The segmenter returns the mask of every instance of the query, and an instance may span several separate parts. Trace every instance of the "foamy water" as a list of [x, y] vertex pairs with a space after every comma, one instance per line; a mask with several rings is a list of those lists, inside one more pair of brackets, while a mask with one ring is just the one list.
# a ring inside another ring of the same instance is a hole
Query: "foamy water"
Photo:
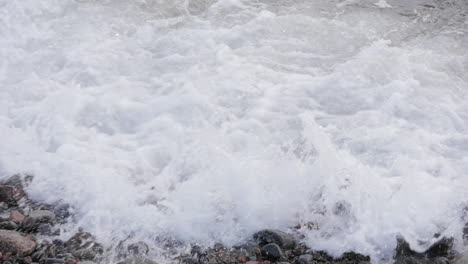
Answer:
[[300, 230], [309, 246], [338, 255], [347, 250], [370, 254], [376, 263], [388, 263], [399, 234], [421, 251], [428, 246], [437, 232], [454, 238], [461, 249], [462, 210], [468, 203], [468, 4], [465, 0], [431, 1], [375, 0], [371, 1], [287, 0], [133, 0], [0, 0], [0, 176], [6, 177], [14, 173], [30, 173], [36, 176], [28, 190], [33, 198], [51, 202], [62, 200], [75, 206], [77, 225], [96, 233], [100, 241], [110, 246], [131, 234], [136, 239], [151, 240], [168, 237], [187, 242], [209, 244], [218, 241], [231, 245], [241, 242], [260, 228], [286, 229], [298, 223], [315, 222], [319, 230]]

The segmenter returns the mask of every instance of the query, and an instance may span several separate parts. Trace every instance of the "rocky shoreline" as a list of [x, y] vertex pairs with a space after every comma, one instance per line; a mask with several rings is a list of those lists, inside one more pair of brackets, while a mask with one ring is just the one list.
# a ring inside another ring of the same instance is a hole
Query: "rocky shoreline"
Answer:
[[[93, 235], [87, 232], [78, 231], [69, 239], [65, 241], [58, 239], [61, 231], [60, 226], [68, 222], [73, 216], [69, 205], [60, 203], [51, 205], [37, 202], [28, 198], [24, 189], [32, 180], [31, 176], [16, 175], [0, 183], [0, 263], [7, 264], [95, 264], [106, 263], [129, 264], [157, 264], [149, 256], [150, 247], [145, 242], [140, 242], [128, 244], [122, 243], [114, 249], [106, 249], [96, 241]], [[204, 248], [197, 245], [192, 245], [189, 252], [183, 254], [177, 253], [171, 253], [172, 264], [232, 264], [236, 263], [257, 264], [289, 263], [300, 264], [367, 264], [372, 263], [370, 257], [353, 252], [344, 253], [340, 258], [335, 258], [322, 251], [316, 251], [299, 242], [294, 235], [279, 230], [267, 229], [258, 232], [244, 245], [227, 248], [221, 244], [216, 244], [212, 247]], [[423, 253], [413, 251], [410, 246], [403, 238], [399, 238], [394, 257], [394, 264], [468, 264], [468, 252], [459, 254], [453, 250], [453, 238], [439, 237], [441, 238]], [[108, 250], [116, 251], [114, 255], [115, 262], [104, 256]], [[463, 232], [468, 237], [468, 223]]]

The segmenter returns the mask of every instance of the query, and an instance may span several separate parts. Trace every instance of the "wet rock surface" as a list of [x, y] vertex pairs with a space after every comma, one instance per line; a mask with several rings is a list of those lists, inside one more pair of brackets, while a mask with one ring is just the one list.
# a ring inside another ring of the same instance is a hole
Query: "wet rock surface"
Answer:
[[412, 249], [407, 241], [402, 238], [397, 238], [397, 247], [395, 253], [395, 264], [445, 264], [450, 263], [450, 260], [454, 258], [457, 253], [452, 249], [453, 245], [453, 239], [451, 238], [442, 237], [424, 252], [417, 252]]
[[276, 244], [282, 248], [285, 249], [293, 249], [296, 245], [296, 241], [294, 237], [292, 235], [279, 230], [270, 229], [266, 229], [256, 233], [253, 236], [256, 241], [260, 244], [258, 245], [266, 245], [272, 243]]
[[36, 244], [31, 238], [24, 235], [16, 231], [10, 230], [0, 230], [0, 250], [3, 252], [10, 252], [15, 253], [19, 255], [24, 255], [32, 252], [36, 246]]
[[0, 183], [0, 263], [25, 264], [58, 264], [62, 263], [69, 264], [74, 264], [78, 263], [87, 264], [91, 264], [95, 262], [84, 262], [92, 260], [99, 260], [103, 252], [103, 248], [99, 243], [95, 242], [94, 237], [88, 233], [78, 232], [67, 241], [62, 241], [54, 238], [60, 235], [60, 224], [65, 223], [70, 217], [70, 206], [63, 204], [50, 205], [31, 200], [27, 196], [23, 188], [27, 186], [32, 180], [31, 176], [16, 175]]
[[262, 255], [265, 259], [273, 261], [277, 261], [283, 258], [283, 253], [281, 249], [277, 244], [271, 243], [266, 245], [261, 249], [261, 251]]
[[[23, 188], [33, 179], [29, 176], [16, 175], [0, 184], [0, 264], [97, 264], [106, 263], [129, 264], [158, 264], [155, 260], [150, 257], [152, 244], [140, 241], [123, 240], [116, 248], [108, 249], [111, 253], [106, 255], [106, 250], [91, 233], [79, 231], [65, 241], [57, 238], [60, 233], [60, 226], [73, 218], [72, 209], [69, 205], [60, 203], [52, 205], [30, 200]], [[179, 241], [167, 241], [167, 254], [163, 254], [171, 264], [232, 264], [236, 263], [263, 264], [371, 264], [371, 257], [349, 251], [336, 259], [325, 252], [314, 250], [308, 247], [295, 235], [280, 230], [266, 229], [255, 233], [245, 244], [231, 247], [227, 247], [217, 242], [211, 247], [203, 247], [199, 245], [192, 245], [187, 253], [181, 253], [176, 250], [170, 250], [183, 246]], [[453, 238], [441, 237], [424, 252], [415, 252], [403, 238], [398, 238], [393, 263], [398, 264], [468, 264], [468, 252], [457, 254], [453, 249]], [[466, 226], [462, 233], [467, 237], [468, 230]]]

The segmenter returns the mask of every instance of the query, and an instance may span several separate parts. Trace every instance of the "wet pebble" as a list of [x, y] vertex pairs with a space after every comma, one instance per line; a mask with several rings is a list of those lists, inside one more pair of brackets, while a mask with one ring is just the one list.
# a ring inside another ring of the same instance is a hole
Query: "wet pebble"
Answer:
[[262, 257], [263, 257], [268, 260], [275, 261], [277, 261], [281, 259], [283, 255], [283, 253], [279, 245], [272, 243], [271, 243], [264, 246], [261, 251]]

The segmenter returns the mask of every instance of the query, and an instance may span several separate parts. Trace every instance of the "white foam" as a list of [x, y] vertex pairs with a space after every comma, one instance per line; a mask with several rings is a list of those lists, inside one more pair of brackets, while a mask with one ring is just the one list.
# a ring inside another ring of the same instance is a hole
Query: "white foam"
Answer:
[[419, 6], [416, 13], [407, 13], [415, 8], [398, 1], [387, 1], [393, 8], [375, 9], [375, 1], [337, 5], [338, 1], [170, 1], [117, 1], [26, 0], [0, 2], [0, 174], [4, 177], [19, 172], [33, 173], [36, 177], [29, 191], [34, 198], [51, 202], [61, 199], [76, 206], [79, 224], [96, 233], [108, 246], [131, 233], [141, 239], [168, 236], [185, 241], [237, 243], [259, 229], [270, 227], [285, 229], [299, 222], [316, 222], [320, 230], [301, 230], [310, 246], [338, 255], [349, 249], [372, 255], [376, 262], [387, 262], [395, 245], [395, 236], [400, 234], [422, 251], [437, 232], [455, 236], [459, 246], [462, 208], [467, 204], [468, 142], [468, 65], [466, 25], [460, 22], [467, 7], [462, 0], [442, 9]]

